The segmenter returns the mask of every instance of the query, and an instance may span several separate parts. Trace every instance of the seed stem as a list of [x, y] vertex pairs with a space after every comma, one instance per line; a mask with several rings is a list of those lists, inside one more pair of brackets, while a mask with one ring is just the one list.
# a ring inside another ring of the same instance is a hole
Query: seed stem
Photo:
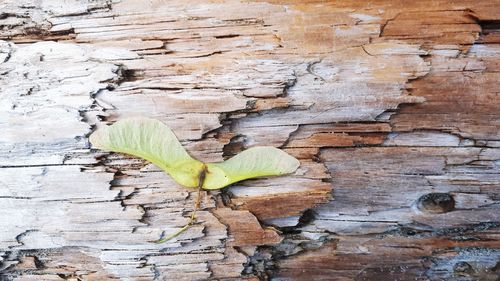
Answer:
[[196, 213], [199, 208], [200, 208], [201, 202], [201, 190], [204, 182], [206, 170], [206, 166], [205, 165], [203, 169], [200, 173], [196, 199], [193, 211], [187, 224], [182, 227], [182, 228], [171, 234], [156, 241], [154, 242], [158, 244], [166, 242], [176, 237], [182, 233], [186, 230], [192, 225], [196, 222]]

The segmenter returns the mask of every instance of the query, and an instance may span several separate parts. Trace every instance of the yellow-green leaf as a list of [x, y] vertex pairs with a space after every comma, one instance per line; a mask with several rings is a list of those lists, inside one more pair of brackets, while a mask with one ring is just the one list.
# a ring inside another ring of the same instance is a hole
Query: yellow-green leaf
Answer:
[[299, 161], [282, 150], [272, 147], [254, 147], [244, 151], [233, 157], [223, 162], [206, 164], [207, 170], [203, 187], [205, 189], [219, 189], [236, 182], [250, 178], [266, 176], [274, 176], [286, 174], [294, 172], [300, 165]]
[[164, 124], [157, 120], [146, 118], [130, 118], [117, 121], [113, 125], [104, 127], [99, 129], [90, 136], [90, 142], [97, 148], [104, 150], [123, 153], [139, 157], [151, 162], [168, 173], [180, 184], [187, 187], [197, 187], [199, 183], [199, 176], [204, 167], [203, 163], [192, 158], [186, 151], [171, 130]]

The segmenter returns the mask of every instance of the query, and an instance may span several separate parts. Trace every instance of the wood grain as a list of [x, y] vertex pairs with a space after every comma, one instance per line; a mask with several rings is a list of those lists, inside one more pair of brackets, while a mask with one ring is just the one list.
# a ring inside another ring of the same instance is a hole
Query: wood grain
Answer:
[[[498, 280], [500, 272], [500, 204], [500, 108], [498, 84], [500, 77], [500, 1], [317, 1], [313, 0], [219, 1], [66, 1], [4, 0], [0, 6], [0, 280], [446, 280]], [[274, 145], [299, 158], [302, 166], [291, 176], [247, 180], [220, 191], [205, 192], [196, 225], [164, 245], [151, 242], [184, 226], [192, 210], [196, 192], [179, 186], [158, 168], [139, 159], [91, 149], [87, 137], [95, 129], [131, 115], [158, 118], [170, 126], [192, 155], [204, 161], [220, 161], [254, 145]]]

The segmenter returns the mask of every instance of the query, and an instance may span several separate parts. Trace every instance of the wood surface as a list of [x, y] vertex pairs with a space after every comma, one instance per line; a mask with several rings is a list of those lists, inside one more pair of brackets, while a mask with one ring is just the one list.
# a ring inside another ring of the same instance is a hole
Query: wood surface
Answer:
[[[324, 1], [270, 0], [262, 1], [0, 0], [0, 280], [412, 280], [500, 280], [500, 1]], [[298, 158], [302, 165], [292, 176], [247, 180], [220, 191], [204, 192], [197, 223], [181, 235], [163, 245], [150, 242], [177, 230], [188, 221], [197, 191], [182, 188], [158, 168], [139, 159], [92, 149], [87, 136], [97, 128], [132, 115], [158, 118], [170, 126], [192, 155], [204, 161], [220, 161], [254, 145], [276, 145]]]

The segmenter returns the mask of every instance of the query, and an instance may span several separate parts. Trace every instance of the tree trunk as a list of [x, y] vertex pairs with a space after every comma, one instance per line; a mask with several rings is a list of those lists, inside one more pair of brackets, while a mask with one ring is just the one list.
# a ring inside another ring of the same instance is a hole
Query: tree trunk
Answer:
[[[4, 0], [0, 2], [0, 272], [0, 280], [482, 280], [500, 279], [500, 1], [293, 1], [168, 1], [108, 0], [68, 1]], [[153, 165], [139, 159], [92, 149], [86, 137], [97, 128], [132, 115], [158, 118], [170, 126], [192, 155], [204, 161], [220, 161], [254, 145], [273, 145], [299, 158], [301, 166], [294, 175], [245, 181], [220, 191], [205, 191], [196, 224], [164, 245], [150, 242], [181, 228], [190, 218], [197, 190], [185, 189]]]

